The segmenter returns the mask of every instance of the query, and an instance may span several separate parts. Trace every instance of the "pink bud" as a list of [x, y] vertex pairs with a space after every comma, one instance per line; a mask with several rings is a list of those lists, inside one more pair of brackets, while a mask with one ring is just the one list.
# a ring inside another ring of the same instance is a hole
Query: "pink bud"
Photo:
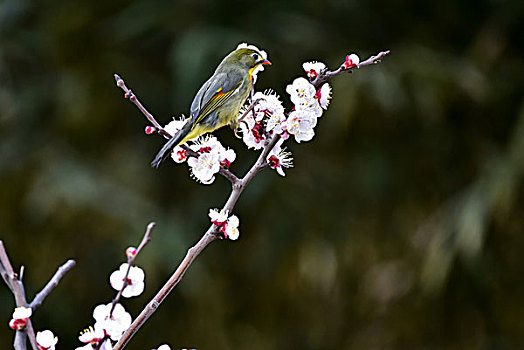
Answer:
[[145, 133], [149, 135], [154, 133], [155, 131], [156, 133], [156, 128], [151, 126], [147, 126], [145, 129]]
[[360, 61], [358, 55], [354, 54], [349, 54], [351, 55], [347, 55], [345, 61], [342, 65], [343, 70], [344, 69], [348, 69], [356, 66]]
[[11, 319], [8, 326], [14, 330], [19, 330], [23, 329], [26, 325], [27, 323], [27, 319]]
[[134, 247], [128, 247], [126, 250], [126, 256], [129, 258], [131, 258], [135, 256], [137, 252], [137, 249]]
[[220, 165], [222, 168], [229, 169], [231, 165], [231, 162], [227, 159], [225, 159], [220, 162]]

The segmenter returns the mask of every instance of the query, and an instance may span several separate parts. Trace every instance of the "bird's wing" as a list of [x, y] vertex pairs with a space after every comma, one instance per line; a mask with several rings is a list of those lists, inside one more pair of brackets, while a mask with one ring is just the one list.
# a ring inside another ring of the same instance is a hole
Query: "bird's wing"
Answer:
[[204, 118], [222, 105], [238, 91], [242, 83], [242, 77], [235, 75], [223, 73], [216, 73], [202, 86], [195, 97], [191, 106], [191, 116], [194, 118], [193, 125], [196, 124]]

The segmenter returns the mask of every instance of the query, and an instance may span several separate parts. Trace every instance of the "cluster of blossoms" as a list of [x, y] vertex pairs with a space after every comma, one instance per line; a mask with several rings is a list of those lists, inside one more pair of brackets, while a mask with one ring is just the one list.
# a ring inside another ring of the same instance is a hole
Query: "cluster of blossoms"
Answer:
[[[76, 350], [91, 350], [95, 349], [108, 350], [112, 350], [112, 341], [118, 341], [131, 324], [132, 320], [131, 316], [119, 302], [97, 305], [93, 311], [94, 325], [90, 326], [80, 334], [79, 340], [86, 345], [76, 348]], [[140, 295], [144, 290], [145, 285], [144, 281], [145, 275], [143, 270], [136, 266], [132, 266], [127, 263], [122, 263], [118, 270], [112, 272], [109, 278], [110, 284], [112, 288], [118, 291], [122, 297], [128, 298]], [[129, 262], [136, 255], [137, 251], [136, 247], [130, 247], [126, 249], [126, 255]]]
[[[204, 184], [211, 184], [215, 178], [215, 174], [219, 172], [221, 167], [227, 169], [236, 158], [236, 154], [233, 150], [224, 148], [215, 136], [205, 135], [188, 141], [185, 145], [196, 155], [190, 157], [186, 148], [180, 145], [175, 147], [171, 155], [172, 159], [177, 163], [182, 163], [187, 162], [190, 169], [191, 176], [195, 179]], [[173, 120], [165, 126], [165, 130], [173, 136], [183, 127], [187, 120], [186, 118], [182, 118]]]
[[222, 233], [226, 239], [237, 240], [239, 236], [239, 230], [238, 228], [239, 224], [239, 220], [237, 216], [233, 215], [229, 216], [229, 212], [224, 210], [210, 209], [209, 211], [209, 215], [211, 222], [217, 226]]

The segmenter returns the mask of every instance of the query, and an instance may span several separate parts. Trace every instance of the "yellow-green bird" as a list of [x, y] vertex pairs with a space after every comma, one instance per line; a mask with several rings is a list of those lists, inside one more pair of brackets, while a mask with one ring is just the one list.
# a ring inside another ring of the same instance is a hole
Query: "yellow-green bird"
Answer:
[[272, 64], [256, 50], [248, 48], [241, 48], [232, 52], [224, 58], [210, 78], [200, 88], [193, 100], [190, 111], [190, 117], [186, 123], [162, 148], [151, 163], [152, 167], [157, 167], [169, 156], [175, 147], [197, 136], [214, 130], [228, 124], [236, 128], [239, 111], [249, 95], [253, 85], [253, 73], [258, 66]]

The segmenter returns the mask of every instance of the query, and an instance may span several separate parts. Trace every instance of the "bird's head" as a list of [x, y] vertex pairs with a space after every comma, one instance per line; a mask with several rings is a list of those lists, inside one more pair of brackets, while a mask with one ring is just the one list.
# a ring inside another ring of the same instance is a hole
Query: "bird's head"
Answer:
[[227, 65], [234, 65], [252, 71], [258, 67], [262, 65], [271, 65], [271, 62], [264, 58], [262, 54], [254, 49], [246, 48], [241, 48], [234, 51], [228, 55], [225, 59], [223, 63]]

